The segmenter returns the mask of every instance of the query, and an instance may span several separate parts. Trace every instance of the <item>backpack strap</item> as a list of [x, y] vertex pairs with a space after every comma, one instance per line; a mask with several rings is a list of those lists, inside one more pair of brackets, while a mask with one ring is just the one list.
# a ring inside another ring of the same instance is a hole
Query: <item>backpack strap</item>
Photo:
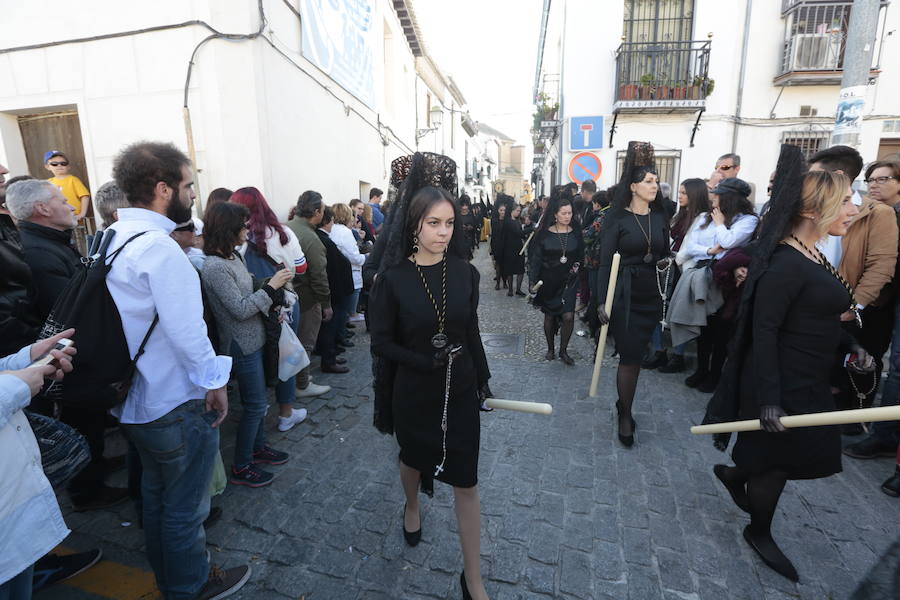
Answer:
[[109, 262], [105, 264], [111, 267], [115, 259], [124, 248], [131, 242], [137, 238], [149, 232], [144, 230], [144, 232], [140, 232], [127, 239], [124, 243], [109, 256]]
[[159, 321], [159, 316], [160, 315], [156, 314], [143, 339], [138, 351], [132, 361], [132, 366], [135, 366], [138, 359], [142, 356], [145, 351], [145, 348], [151, 334]]

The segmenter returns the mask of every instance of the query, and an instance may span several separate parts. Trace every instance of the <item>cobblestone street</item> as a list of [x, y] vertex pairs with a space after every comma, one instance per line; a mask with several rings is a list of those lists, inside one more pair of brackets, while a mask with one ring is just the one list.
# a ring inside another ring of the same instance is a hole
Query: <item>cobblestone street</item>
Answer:
[[[574, 367], [543, 361], [542, 316], [522, 299], [495, 290], [485, 243], [475, 261], [482, 273], [480, 318], [482, 333], [521, 335], [508, 344], [487, 344], [496, 397], [553, 403], [552, 417], [499, 411], [483, 414], [479, 476], [483, 519], [482, 566], [492, 600], [569, 598], [655, 600], [782, 599], [847, 599], [900, 536], [900, 503], [878, 489], [894, 467], [890, 458], [868, 461], [844, 460], [844, 473], [824, 480], [789, 483], [775, 521], [774, 534], [801, 574], [798, 586], [768, 570], [746, 545], [740, 533], [748, 521], [712, 475], [712, 464], [727, 460], [707, 439], [690, 435], [689, 426], [700, 422], [707, 397], [681, 385], [682, 376], [643, 372], [636, 400], [637, 444], [623, 449], [615, 438], [613, 368], [603, 371], [600, 399], [588, 399], [591, 351], [587, 339], [573, 336]], [[305, 405], [311, 414], [306, 422], [284, 435], [270, 427], [269, 443], [293, 455], [269, 488], [251, 489], [232, 486], [212, 502], [225, 510], [222, 521], [207, 532], [213, 562], [227, 567], [250, 561], [252, 580], [235, 598], [319, 600], [461, 598], [458, 580], [462, 565], [450, 488], [437, 484], [434, 499], [423, 498], [423, 543], [410, 549], [401, 536], [403, 498], [398, 479], [396, 442], [373, 429], [368, 338], [361, 326], [347, 355], [351, 375], [317, 375], [315, 381], [333, 386], [332, 392]], [[64, 544], [71, 549], [101, 548], [115, 567], [104, 578], [149, 576], [142, 549], [144, 540], [131, 504], [112, 511], [73, 513], [64, 494], [60, 497], [73, 535]], [[85, 585], [59, 585], [37, 596], [44, 600], [153, 597], [110, 591], [129, 587], [121, 583], [105, 588], [96, 572]], [[235, 416], [223, 431], [223, 456], [230, 467]], [[115, 436], [112, 453], [123, 449]]]

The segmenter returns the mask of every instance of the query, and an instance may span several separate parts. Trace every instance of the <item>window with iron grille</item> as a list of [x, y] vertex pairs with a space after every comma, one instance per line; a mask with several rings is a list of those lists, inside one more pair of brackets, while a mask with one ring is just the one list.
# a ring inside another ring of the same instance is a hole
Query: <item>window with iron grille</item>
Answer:
[[[680, 183], [679, 176], [681, 154], [681, 150], [657, 150], [655, 153], [655, 164], [659, 180], [659, 182], [667, 182], [671, 187], [673, 200], [677, 200], [677, 190]], [[617, 152], [617, 158], [616, 181], [620, 180], [626, 153], [626, 151], [621, 150]]]
[[793, 145], [799, 147], [804, 156], [808, 160], [814, 154], [820, 150], [828, 146], [832, 132], [825, 130], [804, 130], [802, 131], [788, 131], [782, 132], [781, 144]]
[[654, 86], [655, 91], [662, 86], [686, 87], [692, 85], [699, 63], [703, 62], [703, 53], [695, 50], [692, 44], [694, 0], [626, 0], [623, 27], [623, 39], [622, 52], [617, 63], [619, 84]]
[[795, 2], [785, 16], [786, 28], [784, 51], [782, 62], [782, 72], [801, 71], [832, 71], [842, 69], [846, 38], [849, 23], [852, 1], [830, 2], [818, 1], [814, 2]]
[[625, 0], [625, 7], [624, 32], [625, 42], [674, 42], [691, 40], [693, 25], [694, 0]]

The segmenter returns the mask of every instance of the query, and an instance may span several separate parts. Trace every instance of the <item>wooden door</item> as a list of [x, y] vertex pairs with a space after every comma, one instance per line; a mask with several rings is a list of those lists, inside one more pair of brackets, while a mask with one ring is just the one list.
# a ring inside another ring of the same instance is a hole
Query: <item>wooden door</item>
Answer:
[[63, 112], [43, 113], [20, 116], [18, 120], [28, 164], [29, 174], [38, 179], [47, 179], [53, 176], [44, 166], [43, 156], [47, 151], [56, 150], [63, 152], [70, 161], [70, 173], [78, 177], [90, 190], [91, 186], [87, 172], [79, 121], [76, 110]]
[[878, 154], [878, 160], [893, 160], [895, 161], [900, 160], [900, 138], [881, 138]]

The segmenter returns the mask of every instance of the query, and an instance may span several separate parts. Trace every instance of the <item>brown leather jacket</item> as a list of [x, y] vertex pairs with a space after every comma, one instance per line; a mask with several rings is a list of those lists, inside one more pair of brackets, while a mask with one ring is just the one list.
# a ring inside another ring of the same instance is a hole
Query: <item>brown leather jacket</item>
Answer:
[[889, 290], [884, 290], [893, 278], [898, 254], [898, 238], [900, 234], [894, 210], [890, 206], [868, 198], [860, 208], [860, 212], [854, 219], [842, 241], [842, 254], [839, 271], [853, 289], [857, 303], [867, 306], [871, 305], [878, 306], [886, 303]]

